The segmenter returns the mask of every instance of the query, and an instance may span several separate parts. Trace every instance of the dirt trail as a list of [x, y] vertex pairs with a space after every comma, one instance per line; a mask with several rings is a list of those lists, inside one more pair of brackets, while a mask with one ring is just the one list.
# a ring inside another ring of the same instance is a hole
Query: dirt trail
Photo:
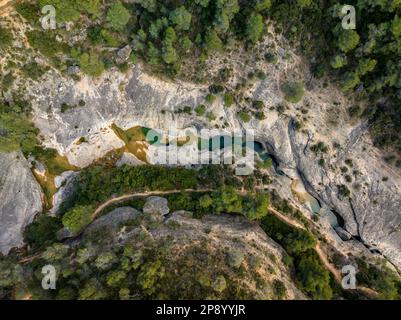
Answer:
[[213, 191], [210, 189], [187, 189], [183, 190], [179, 190], [159, 191], [151, 191], [139, 193], [129, 194], [124, 195], [119, 197], [113, 198], [104, 203], [97, 208], [91, 217], [92, 221], [96, 218], [98, 214], [102, 212], [104, 209], [113, 204], [126, 200], [137, 197], [145, 197], [155, 195], [168, 195], [176, 193], [185, 192], [189, 193], [202, 192], [208, 192]]
[[[98, 207], [95, 211], [92, 216], [92, 221], [106, 208], [111, 205], [122, 201], [137, 197], [144, 197], [154, 195], [167, 195], [182, 192], [209, 192], [213, 190], [209, 189], [201, 189], [197, 190], [193, 189], [189, 189], [185, 190], [156, 191], [154, 191], [139, 193], [129, 194], [114, 198], [109, 200]], [[315, 250], [326, 269], [330, 271], [333, 275], [337, 283], [341, 286], [342, 278], [343, 278], [341, 273], [334, 265], [330, 263], [324, 251], [321, 246], [320, 241], [318, 241]], [[268, 210], [277, 217], [284, 222], [294, 227], [301, 229], [306, 230], [305, 226], [293, 219], [285, 215], [273, 208], [269, 206]], [[362, 287], [358, 287], [357, 290], [366, 295], [373, 297], [377, 297], [377, 292], [368, 288]]]
[[[186, 189], [184, 190], [154, 191], [150, 191], [130, 194], [128, 194], [113, 198], [100, 205], [94, 212], [91, 217], [93, 222], [101, 212], [105, 209], [111, 205], [130, 199], [138, 197], [159, 196], [168, 195], [176, 193], [184, 192], [191, 193], [198, 193], [214, 191], [211, 189]], [[321, 246], [320, 241], [318, 241], [315, 250], [326, 269], [330, 271], [333, 275], [337, 283], [341, 286], [342, 276], [341, 272], [332, 264], [328, 260], [327, 256]], [[271, 207], [267, 209], [278, 218], [284, 222], [296, 228], [306, 230], [305, 226], [293, 219], [289, 217], [282, 214], [282, 213]], [[361, 293], [369, 297], [374, 298], [378, 296], [377, 292], [369, 288], [363, 287], [357, 287], [357, 290]], [[42, 253], [40, 253], [30, 257], [25, 258], [19, 261], [19, 263], [26, 263], [40, 257]]]
[[[320, 241], [318, 241], [315, 250], [326, 269], [330, 271], [333, 275], [337, 283], [341, 286], [343, 277], [341, 272], [332, 264], [329, 261], [326, 254], [322, 248]], [[300, 229], [306, 230], [306, 228], [297, 221], [286, 216], [281, 213], [273, 208], [269, 208], [269, 211], [281, 220], [286, 223]], [[361, 286], [357, 286], [356, 290], [360, 293], [370, 298], [374, 299], [378, 297], [378, 293], [376, 291], [366, 287]]]

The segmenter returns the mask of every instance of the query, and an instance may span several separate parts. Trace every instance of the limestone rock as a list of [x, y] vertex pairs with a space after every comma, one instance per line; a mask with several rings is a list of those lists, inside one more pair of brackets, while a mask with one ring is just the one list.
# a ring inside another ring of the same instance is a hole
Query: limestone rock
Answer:
[[42, 212], [42, 192], [30, 169], [29, 164], [21, 152], [14, 152], [10, 153], [0, 153], [0, 246], [0, 250], [3, 254], [7, 254], [11, 248], [23, 246], [23, 232], [25, 227], [32, 222], [36, 214]]
[[143, 208], [143, 212], [145, 213], [152, 214], [159, 214], [162, 216], [164, 216], [168, 214], [170, 210], [169, 211], [168, 203], [167, 199], [160, 197], [156, 196], [152, 196], [148, 198], [147, 198], [146, 202]]
[[116, 166], [120, 167], [121, 166], [126, 164], [127, 165], [131, 166], [144, 165], [145, 163], [137, 158], [133, 154], [125, 152], [121, 158], [117, 161]]
[[126, 62], [129, 58], [132, 51], [132, 49], [130, 45], [126, 45], [126, 46], [122, 48], [117, 51], [116, 63], [119, 64]]
[[78, 66], [69, 66], [67, 70], [67, 73], [70, 75], [76, 75], [80, 73], [80, 67]]
[[136, 218], [141, 214], [139, 211], [131, 207], [120, 207], [98, 218], [91, 224], [88, 227], [85, 231], [84, 236], [85, 236], [94, 231], [98, 230], [103, 227], [107, 227], [108, 230], [117, 230], [120, 226], [123, 223]]
[[348, 232], [342, 228], [340, 227], [336, 227], [335, 230], [339, 236], [343, 241], [349, 241], [352, 237], [352, 235]]

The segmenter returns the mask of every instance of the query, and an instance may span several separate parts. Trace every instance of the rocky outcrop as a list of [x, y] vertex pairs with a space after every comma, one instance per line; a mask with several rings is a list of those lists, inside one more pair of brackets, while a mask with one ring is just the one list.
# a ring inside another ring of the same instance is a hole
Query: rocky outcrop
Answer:
[[[81, 81], [77, 82], [52, 75], [40, 86], [33, 87], [30, 93], [33, 97], [34, 113], [34, 122], [41, 131], [45, 138], [44, 144], [49, 147], [55, 148], [62, 154], [66, 155], [70, 163], [78, 167], [85, 167], [107, 154], [111, 150], [120, 148], [125, 145], [111, 129], [112, 123], [123, 129], [141, 126], [156, 129], [167, 129], [174, 125], [185, 127], [199, 121], [194, 117], [177, 117], [174, 111], [185, 106], [196, 106], [201, 103], [206, 93], [206, 87], [189, 84], [171, 83], [153, 78], [142, 72], [142, 67], [138, 66], [125, 76], [117, 72], [107, 73], [102, 79], [95, 80], [83, 77]], [[62, 103], [72, 107], [65, 112], [61, 112]], [[76, 144], [81, 137], [85, 137], [87, 143]], [[80, 100], [85, 101], [85, 106], [79, 106]]]
[[30, 169], [29, 164], [20, 151], [10, 153], [0, 153], [0, 246], [0, 250], [3, 254], [7, 254], [11, 248], [20, 247], [23, 243], [23, 232], [25, 227], [33, 220], [35, 215], [42, 211], [42, 192]]
[[90, 225], [88, 227], [85, 231], [84, 236], [86, 236], [93, 232], [94, 232], [103, 228], [107, 228], [109, 232], [112, 231], [116, 231], [125, 223], [138, 217], [142, 213], [130, 207], [120, 207], [104, 215], [97, 219]]
[[[240, 252], [243, 259], [237, 261], [240, 266], [244, 267], [248, 276], [242, 276], [238, 278], [245, 290], [254, 291], [254, 299], [274, 299], [274, 291], [271, 286], [275, 280], [281, 281], [286, 289], [286, 299], [306, 299], [305, 295], [297, 288], [289, 275], [290, 273], [282, 262], [286, 253], [280, 246], [267, 236], [265, 232], [257, 225], [249, 222], [244, 218], [227, 215], [218, 216], [214, 215], [207, 215], [200, 219], [193, 218], [186, 212], [181, 211], [172, 213], [159, 228], [150, 231], [151, 235], [155, 240], [168, 239], [175, 246], [171, 250], [178, 258], [183, 252], [183, 248], [187, 247], [188, 243], [197, 244], [201, 243], [212, 251], [224, 250], [226, 255], [221, 256], [227, 269], [237, 269], [229, 263], [233, 254]], [[253, 287], [251, 274], [259, 277], [261, 283]], [[259, 260], [259, 265], [255, 268], [252, 263]], [[221, 272], [218, 268], [215, 272]]]
[[[186, 105], [193, 109], [204, 101], [208, 89], [204, 86], [181, 82], [169, 82], [147, 75], [139, 65], [125, 75], [112, 71], [95, 81], [84, 77], [79, 83], [52, 75], [43, 84], [32, 89], [35, 124], [40, 128], [46, 146], [55, 148], [69, 159], [70, 163], [79, 167], [85, 167], [114, 149], [123, 147], [124, 143], [110, 128], [113, 123], [123, 129], [139, 126], [166, 130], [172, 127], [185, 128], [191, 126], [198, 128], [224, 128], [228, 131], [240, 129], [255, 129], [256, 139], [264, 144], [277, 161], [279, 170], [291, 180], [298, 179], [303, 182], [307, 191], [320, 200], [322, 205], [334, 209], [345, 221], [344, 229], [355, 238], [360, 238], [366, 245], [376, 247], [395, 264], [401, 267], [401, 240], [400, 191], [401, 179], [398, 173], [384, 164], [378, 152], [372, 145], [367, 134], [368, 123], [351, 123], [346, 111], [350, 101], [334, 86], [323, 87], [312, 79], [308, 83], [309, 90], [301, 103], [287, 106], [284, 112], [277, 113], [276, 106], [284, 102], [279, 87], [281, 75], [287, 73], [289, 66], [287, 62], [271, 67], [269, 77], [253, 84], [246, 94], [253, 100], [262, 100], [266, 106], [264, 110], [266, 119], [260, 121], [254, 118], [246, 123], [240, 120], [236, 113], [243, 107], [238, 105], [227, 109], [219, 98], [211, 105], [207, 105], [217, 118], [210, 122], [204, 117], [198, 117], [193, 113], [176, 113]], [[322, 140], [328, 147], [328, 153], [316, 155], [309, 147]], [[339, 195], [339, 185], [346, 185], [351, 191], [350, 198]], [[291, 119], [303, 119], [304, 127], [296, 131]], [[288, 185], [281, 188], [286, 196], [296, 202]], [[348, 166], [348, 173], [353, 181], [348, 183], [340, 168]], [[75, 106], [63, 113], [59, 110], [62, 103]], [[88, 143], [75, 144], [80, 137], [85, 137]], [[343, 164], [348, 159], [352, 159], [353, 167]], [[319, 158], [324, 158], [325, 165], [319, 165]], [[81, 99], [87, 103], [82, 107], [78, 106]], [[309, 74], [305, 74], [305, 78], [311, 78]], [[339, 147], [332, 147], [335, 142]]]
[[[372, 146], [366, 134], [366, 128], [363, 124], [353, 129], [343, 142], [342, 146], [337, 150], [332, 150], [329, 155], [323, 155], [326, 159], [326, 165], [321, 167], [318, 163], [318, 158], [308, 147], [304, 153], [307, 137], [294, 131], [290, 122], [289, 138], [292, 144], [296, 169], [300, 174], [308, 191], [339, 213], [345, 222], [345, 230], [355, 237], [360, 238], [366, 246], [378, 248], [380, 252], [401, 268], [401, 180], [397, 173], [383, 163], [380, 156]], [[340, 191], [340, 186], [346, 186], [350, 191], [350, 196], [342, 195]], [[344, 175], [349, 175], [353, 181], [348, 183]], [[347, 174], [342, 173], [341, 168], [347, 168]]]
[[143, 212], [146, 214], [158, 214], [162, 216], [166, 215], [170, 212], [167, 199], [160, 197], [156, 196], [152, 196], [148, 198], [147, 198], [146, 202], [143, 208]]
[[55, 215], [60, 213], [60, 210], [63, 204], [67, 201], [74, 190], [74, 185], [75, 179], [78, 175], [78, 172], [70, 171], [65, 171], [59, 176], [55, 178], [55, 185], [58, 190], [53, 197], [53, 206], [50, 211], [50, 213]]

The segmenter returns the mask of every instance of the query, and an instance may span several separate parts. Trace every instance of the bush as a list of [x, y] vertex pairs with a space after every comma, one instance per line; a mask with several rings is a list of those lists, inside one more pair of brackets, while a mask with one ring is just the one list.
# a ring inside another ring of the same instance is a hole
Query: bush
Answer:
[[30, 119], [26, 116], [22, 114], [10, 113], [0, 113], [0, 152], [8, 152], [17, 150], [21, 149], [24, 154], [26, 155], [34, 151], [39, 142], [37, 138], [39, 131], [33, 124]]
[[107, 20], [115, 30], [120, 31], [122, 31], [127, 24], [130, 18], [130, 14], [129, 12], [124, 6], [121, 2], [116, 2], [111, 6], [107, 13]]
[[347, 64], [347, 59], [346, 55], [336, 55], [331, 59], [330, 64], [332, 67], [332, 68], [336, 69], [341, 68]]
[[332, 298], [333, 294], [332, 288], [330, 286], [330, 275], [329, 271], [325, 269], [317, 254], [314, 250], [309, 249], [301, 255], [297, 257], [296, 262], [296, 278], [301, 284], [303, 289], [311, 295], [313, 299], [324, 300], [328, 300]]
[[32, 24], [37, 24], [39, 19], [39, 8], [36, 4], [28, 3], [22, 2], [24, 3], [18, 3], [16, 6], [16, 11], [24, 18], [29, 22]]
[[36, 30], [32, 31], [26, 33], [27, 38], [29, 43], [32, 47], [36, 49], [42, 54], [48, 58], [53, 58], [59, 53], [66, 51], [68, 47], [64, 44], [57, 41], [53, 35], [49, 32]]
[[195, 109], [195, 111], [198, 116], [202, 116], [204, 115], [206, 111], [206, 107], [203, 105], [198, 105]]
[[311, 151], [312, 151], [317, 154], [320, 153], [327, 153], [328, 151], [328, 147], [323, 143], [325, 142], [320, 141], [319, 142], [315, 144], [310, 147]]
[[226, 107], [231, 107], [233, 105], [234, 101], [234, 99], [232, 95], [228, 93], [227, 92], [224, 96], [224, 103]]
[[4, 48], [10, 46], [12, 43], [12, 34], [9, 30], [2, 27], [0, 27], [0, 48]]
[[250, 121], [251, 120], [251, 116], [245, 111], [243, 110], [239, 112], [239, 116], [242, 121], [246, 123]]
[[283, 86], [282, 85], [282, 90], [285, 95], [285, 100], [293, 103], [297, 103], [302, 100], [302, 99], [304, 95], [304, 87], [302, 83], [300, 82], [285, 82]]
[[350, 194], [350, 190], [346, 187], [348, 186], [342, 185], [338, 185], [337, 188], [338, 188], [338, 192], [341, 197], [349, 197], [351, 193]]
[[270, 53], [266, 53], [264, 57], [266, 61], [270, 63], [275, 64], [278, 62], [278, 58], [276, 54], [269, 52]]
[[212, 104], [216, 99], [216, 97], [212, 94], [208, 94], [206, 97], [206, 101], [210, 104]]
[[62, 226], [60, 221], [58, 218], [45, 215], [40, 215], [34, 222], [27, 226], [24, 232], [24, 241], [28, 243], [33, 249], [37, 249], [51, 244], [57, 241], [56, 233]]
[[100, 76], [103, 72], [105, 67], [103, 62], [96, 53], [92, 52], [90, 53], [83, 53], [83, 54], [79, 56], [78, 62], [83, 72], [91, 76], [96, 77]]
[[92, 221], [91, 217], [94, 211], [94, 207], [90, 206], [86, 206], [77, 206], [72, 209], [65, 214], [62, 218], [62, 222], [64, 226], [72, 233], [77, 234]]
[[283, 282], [277, 279], [276, 278], [273, 282], [273, 290], [275, 297], [280, 300], [286, 297], [287, 291], [287, 290]]
[[28, 77], [35, 81], [42, 77], [45, 74], [46, 70], [45, 68], [44, 68], [34, 61], [26, 64], [22, 67], [22, 72]]

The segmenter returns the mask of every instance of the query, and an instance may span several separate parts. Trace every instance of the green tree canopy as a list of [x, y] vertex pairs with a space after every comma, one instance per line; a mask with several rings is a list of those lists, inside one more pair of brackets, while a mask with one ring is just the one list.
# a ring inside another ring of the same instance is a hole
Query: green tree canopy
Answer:
[[262, 34], [264, 26], [263, 21], [263, 17], [259, 14], [252, 14], [249, 18], [247, 22], [246, 31], [246, 35], [249, 41], [253, 43], [254, 44], [259, 40]]
[[172, 23], [175, 24], [177, 30], [189, 30], [191, 23], [192, 18], [192, 14], [186, 10], [185, 6], [181, 6], [171, 12], [169, 18]]
[[115, 30], [120, 31], [122, 31], [127, 24], [130, 18], [130, 13], [124, 6], [121, 2], [115, 2], [110, 8], [107, 13], [107, 20]]

